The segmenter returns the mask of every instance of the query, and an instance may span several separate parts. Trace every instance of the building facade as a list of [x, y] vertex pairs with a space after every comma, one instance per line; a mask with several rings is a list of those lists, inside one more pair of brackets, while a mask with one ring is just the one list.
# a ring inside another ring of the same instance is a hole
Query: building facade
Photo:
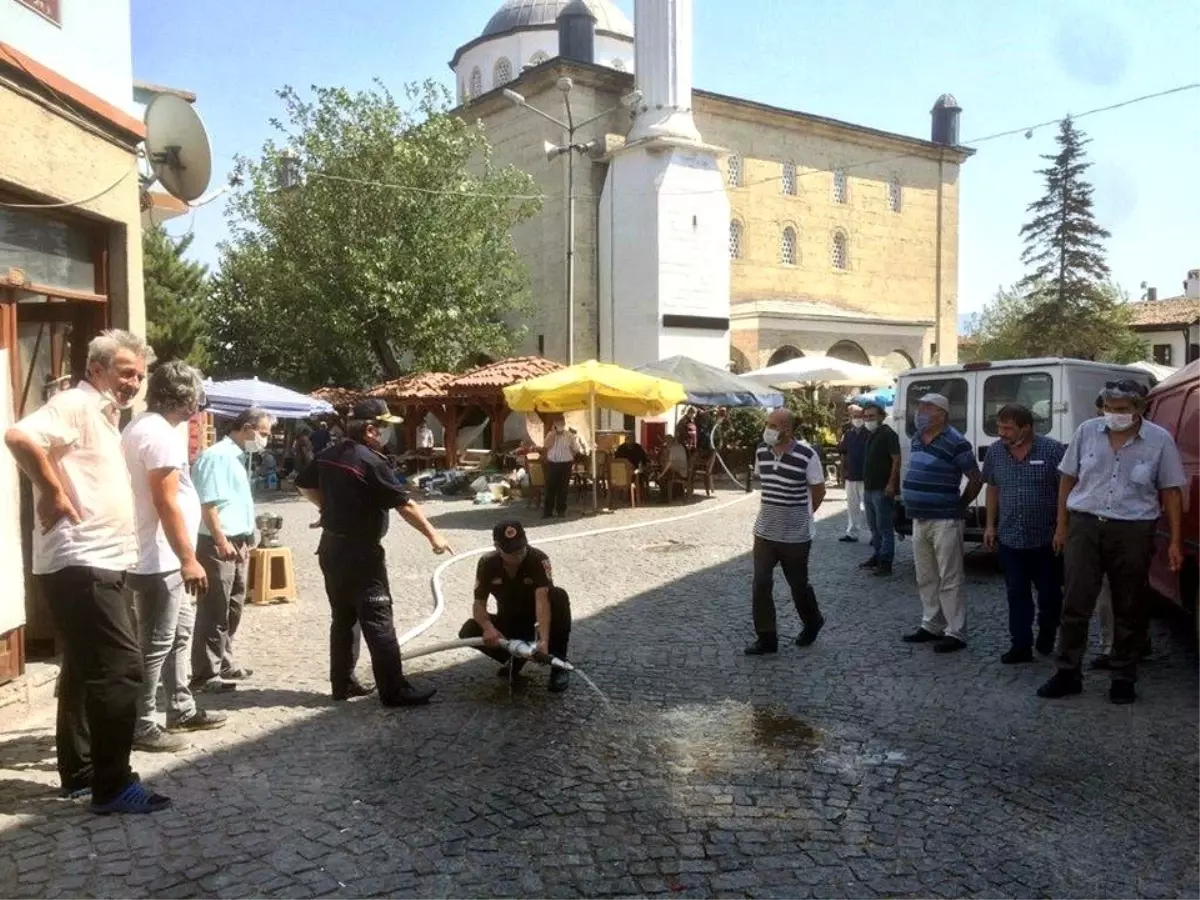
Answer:
[[[729, 210], [720, 226], [729, 263], [728, 362], [737, 370], [756, 368], [804, 354], [830, 354], [899, 371], [936, 360], [947, 364], [957, 360], [958, 185], [961, 167], [973, 152], [957, 144], [957, 106], [949, 95], [936, 104], [932, 119], [943, 128], [942, 141], [900, 135], [695, 89], [688, 110], [707, 150], [715, 150], [723, 183], [721, 203], [698, 203], [686, 227], [706, 230], [720, 209]], [[528, 330], [521, 351], [567, 359], [567, 164], [563, 156], [548, 158], [543, 145], [566, 143], [563, 130], [504, 95], [502, 87], [518, 92], [529, 105], [564, 120], [568, 100], [574, 122], [600, 117], [574, 135], [575, 144], [594, 142], [592, 154], [575, 157], [575, 217], [574, 334], [577, 359], [611, 359], [618, 335], [604, 332], [608, 304], [638, 301], [619, 283], [615, 298], [603, 292], [614, 259], [602, 247], [619, 245], [622, 234], [637, 233], [645, 224], [604, 215], [601, 198], [606, 189], [620, 193], [623, 185], [613, 183], [613, 161], [626, 143], [637, 112], [628, 105], [635, 75], [607, 64], [600, 43], [604, 18], [597, 14], [597, 47], [593, 62], [550, 56], [479, 95], [468, 92], [460, 115], [481, 121], [494, 147], [494, 161], [512, 164], [533, 176], [545, 198], [542, 213], [514, 230], [513, 239], [529, 270], [535, 312], [520, 323]], [[487, 30], [455, 54], [460, 84], [466, 52], [493, 52]], [[536, 33], [553, 49], [555, 33], [541, 20]], [[566, 3], [536, 3], [547, 17]], [[589, 6], [610, 16], [611, 3], [588, 0]], [[709, 277], [707, 260], [697, 260], [696, 277]], [[506, 32], [505, 41], [524, 34], [518, 22]], [[564, 76], [572, 83], [566, 102], [560, 85]], [[930, 122], [923, 112], [914, 111], [914, 121]], [[517, 5], [510, 0], [497, 15]]]
[[[139, 183], [136, 150], [145, 133], [134, 113], [129, 0], [0, 0], [0, 114], [5, 140], [0, 142], [0, 378], [0, 429], [42, 404], [49, 384], [61, 376], [82, 377], [89, 338], [110, 325], [144, 332]], [[47, 623], [38, 620], [37, 606], [26, 601], [22, 543], [32, 524], [31, 507], [10, 455], [0, 454], [0, 612], [0, 683], [21, 673], [25, 652], [25, 629], [50, 636]]]
[[1200, 269], [1191, 269], [1183, 283], [1184, 294], [1166, 299], [1148, 298], [1133, 305], [1133, 327], [1145, 344], [1146, 361], [1165, 366], [1179, 368], [1200, 357]]

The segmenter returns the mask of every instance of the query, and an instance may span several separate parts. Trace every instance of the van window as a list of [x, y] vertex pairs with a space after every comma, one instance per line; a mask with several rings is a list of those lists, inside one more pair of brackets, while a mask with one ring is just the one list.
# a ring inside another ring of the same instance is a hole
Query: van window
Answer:
[[927, 393], [938, 393], [944, 395], [950, 403], [949, 425], [961, 432], [966, 433], [968, 424], [967, 408], [968, 404], [968, 384], [966, 379], [959, 377], [927, 379], [911, 382], [908, 387], [905, 406], [907, 417], [905, 425], [907, 434], [911, 437], [917, 432], [912, 418], [917, 410], [919, 399]]
[[990, 436], [998, 436], [997, 415], [1002, 407], [1009, 404], [1018, 404], [1030, 409], [1033, 414], [1035, 433], [1045, 435], [1053, 429], [1053, 377], [1047, 372], [1028, 372], [989, 376], [985, 379], [983, 391], [983, 432]]

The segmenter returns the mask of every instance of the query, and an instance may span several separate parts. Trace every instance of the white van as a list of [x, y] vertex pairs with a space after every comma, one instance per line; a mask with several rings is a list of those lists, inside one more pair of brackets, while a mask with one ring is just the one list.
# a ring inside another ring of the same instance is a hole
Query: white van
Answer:
[[[907, 466], [914, 429], [913, 418], [920, 397], [931, 392], [947, 396], [951, 409], [948, 422], [972, 443], [981, 465], [990, 445], [998, 439], [996, 415], [1000, 408], [1011, 403], [1023, 404], [1033, 412], [1036, 432], [1068, 444], [1080, 422], [1095, 415], [1095, 399], [1107, 382], [1131, 379], [1151, 387], [1154, 377], [1137, 367], [1062, 358], [1040, 358], [913, 368], [898, 377], [891, 424], [900, 437], [903, 471]], [[983, 491], [967, 514], [967, 540], [981, 541], [986, 520]], [[897, 532], [904, 535], [912, 534], [912, 523], [898, 503]]]

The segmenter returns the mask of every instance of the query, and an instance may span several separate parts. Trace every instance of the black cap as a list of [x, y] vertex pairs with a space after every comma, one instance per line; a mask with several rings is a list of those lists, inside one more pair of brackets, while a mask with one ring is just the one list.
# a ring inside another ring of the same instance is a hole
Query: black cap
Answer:
[[497, 523], [493, 529], [493, 541], [496, 548], [505, 553], [515, 553], [526, 548], [528, 543], [524, 529], [521, 523], [515, 520], [508, 520]]
[[384, 422], [390, 424], [398, 424], [403, 422], [402, 418], [391, 413], [385, 401], [378, 398], [368, 398], [358, 401], [354, 406], [352, 412], [352, 418], [356, 420]]

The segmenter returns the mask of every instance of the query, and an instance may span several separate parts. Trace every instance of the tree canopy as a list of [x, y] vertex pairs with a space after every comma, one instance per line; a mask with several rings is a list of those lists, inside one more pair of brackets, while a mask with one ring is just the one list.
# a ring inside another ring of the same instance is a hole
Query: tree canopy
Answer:
[[174, 241], [160, 225], [143, 230], [143, 268], [148, 340], [160, 360], [180, 359], [201, 368], [208, 364], [206, 342], [205, 303], [209, 288], [208, 270], [204, 264], [185, 258], [194, 236], [189, 233], [178, 242]]
[[[279, 91], [284, 115], [271, 123], [280, 135], [266, 143], [258, 160], [239, 159], [236, 188], [227, 211], [232, 237], [221, 248], [221, 264], [208, 306], [213, 355], [222, 374], [266, 373], [299, 387], [314, 387], [330, 382], [355, 386], [421, 369], [455, 370], [477, 353], [507, 353], [516, 334], [509, 324], [528, 305], [528, 279], [510, 239], [511, 228], [541, 208], [533, 180], [519, 170], [495, 166], [483, 130], [451, 113], [448, 93], [431, 81], [404, 89], [410, 108], [404, 109], [382, 85], [366, 91], [314, 87], [309, 100], [289, 86]], [[293, 153], [301, 179], [297, 187], [279, 187], [280, 164], [285, 151]]]

